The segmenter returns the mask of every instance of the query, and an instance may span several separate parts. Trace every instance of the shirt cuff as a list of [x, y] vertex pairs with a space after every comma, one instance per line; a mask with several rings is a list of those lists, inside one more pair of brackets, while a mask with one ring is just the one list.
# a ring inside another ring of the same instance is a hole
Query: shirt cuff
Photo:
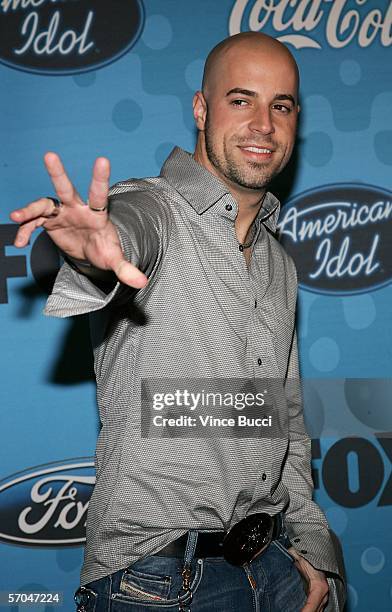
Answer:
[[121, 286], [120, 282], [117, 282], [111, 292], [107, 294], [96, 286], [89, 278], [71, 267], [68, 263], [64, 263], [58, 274], [52, 294], [48, 298], [44, 311], [44, 315], [64, 318], [69, 316], [85, 314], [91, 312], [104, 308], [109, 303], [110, 303], [118, 292]]
[[292, 523], [285, 521], [286, 530], [291, 544], [297, 551], [302, 556], [307, 560], [317, 569], [326, 572], [333, 573], [345, 581], [343, 565], [339, 561], [341, 555], [334, 544], [335, 539], [328, 528], [320, 525], [314, 526], [305, 524]]
[[[52, 293], [49, 297], [43, 312], [45, 315], [63, 318], [76, 315], [80, 315], [96, 311], [102, 309], [112, 301], [124, 286], [118, 281], [110, 292], [106, 293], [84, 274], [68, 263], [65, 262], [58, 273]], [[125, 229], [115, 223], [122, 249], [127, 260], [131, 261], [131, 244]]]

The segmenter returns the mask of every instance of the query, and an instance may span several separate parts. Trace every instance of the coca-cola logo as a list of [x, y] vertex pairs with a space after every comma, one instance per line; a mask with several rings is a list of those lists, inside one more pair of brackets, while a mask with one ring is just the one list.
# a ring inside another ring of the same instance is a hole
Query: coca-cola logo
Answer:
[[71, 74], [99, 68], [119, 58], [133, 46], [141, 33], [144, 20], [144, 12], [142, 0], [112, 0], [105, 2], [95, 2], [91, 0], [0, 0], [0, 23], [2, 34], [0, 41], [0, 62], [10, 66], [30, 72], [49, 74]]
[[278, 227], [282, 243], [296, 263], [300, 284], [303, 288], [317, 292], [345, 294], [357, 293], [381, 287], [392, 281], [392, 263], [390, 255], [392, 246], [392, 194], [380, 188], [366, 185], [338, 184], [311, 190], [297, 196], [284, 207]]
[[0, 539], [21, 544], [34, 545], [72, 545], [85, 542], [86, 511], [95, 481], [94, 460], [79, 459], [69, 462], [53, 463], [16, 474], [0, 483]]
[[[391, 26], [392, 22], [392, 2], [382, 8], [374, 8], [374, 2], [365, 0], [236, 0], [229, 19], [229, 31], [230, 35], [236, 34], [242, 31], [260, 31], [270, 27], [275, 37], [283, 43], [291, 44], [296, 48], [322, 48], [322, 38], [324, 38], [329, 46], [337, 49], [345, 47], [355, 41], [359, 47], [366, 48], [376, 41], [385, 47], [391, 46], [392, 40]], [[319, 36], [323, 32], [324, 36]]]

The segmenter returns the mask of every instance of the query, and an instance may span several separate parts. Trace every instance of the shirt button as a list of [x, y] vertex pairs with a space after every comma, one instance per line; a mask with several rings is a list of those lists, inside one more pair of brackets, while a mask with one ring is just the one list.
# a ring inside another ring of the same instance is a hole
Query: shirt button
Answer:
[[262, 361], [261, 358], [258, 358], [257, 362], [259, 366], [262, 365]]
[[307, 554], [308, 551], [306, 550], [301, 550], [300, 552], [304, 554]]
[[262, 476], [262, 480], [265, 481], [267, 477], [265, 473], [263, 473]]
[[244, 248], [242, 244], [240, 244], [239, 247], [239, 251], [242, 252], [243, 252]]
[[226, 204], [225, 208], [226, 208], [227, 211], [231, 211], [232, 209], [232, 205], [230, 204]]
[[295, 538], [294, 541], [295, 542], [297, 543], [300, 542], [300, 538]]
[[255, 298], [254, 307], [257, 308], [257, 301]]

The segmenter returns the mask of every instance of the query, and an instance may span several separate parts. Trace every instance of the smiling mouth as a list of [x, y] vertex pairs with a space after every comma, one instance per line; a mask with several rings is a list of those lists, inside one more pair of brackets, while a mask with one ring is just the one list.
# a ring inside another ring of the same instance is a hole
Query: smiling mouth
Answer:
[[251, 145], [249, 146], [241, 146], [239, 147], [241, 150], [251, 154], [258, 155], [270, 155], [274, 152], [273, 149]]

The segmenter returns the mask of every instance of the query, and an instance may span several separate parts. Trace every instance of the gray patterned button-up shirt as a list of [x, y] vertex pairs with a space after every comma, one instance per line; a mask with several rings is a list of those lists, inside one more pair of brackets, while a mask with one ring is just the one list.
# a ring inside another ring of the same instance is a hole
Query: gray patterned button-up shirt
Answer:
[[298, 377], [296, 338], [294, 328], [297, 282], [293, 262], [273, 236], [279, 212], [279, 201], [268, 192], [256, 219], [256, 230], [249, 269], [237, 242], [234, 225], [238, 206], [225, 185], [195, 161], [191, 155], [176, 148], [165, 163], [159, 177], [121, 182], [111, 188], [110, 215], [117, 228], [126, 257], [147, 274], [150, 283], [138, 292], [118, 284], [108, 294], [66, 263], [60, 271], [44, 313], [60, 317], [90, 313], [98, 401], [102, 426], [96, 449], [96, 483], [88, 509], [86, 555], [81, 577], [82, 584], [101, 578], [155, 552], [190, 529], [226, 530], [250, 513], [264, 511], [274, 514], [284, 509], [288, 535], [301, 554], [319, 569], [339, 573], [326, 519], [312, 499], [309, 440], [304, 429], [300, 401], [288, 396], [289, 439], [242, 438], [142, 438], [141, 433], [141, 378], [219, 378]]

